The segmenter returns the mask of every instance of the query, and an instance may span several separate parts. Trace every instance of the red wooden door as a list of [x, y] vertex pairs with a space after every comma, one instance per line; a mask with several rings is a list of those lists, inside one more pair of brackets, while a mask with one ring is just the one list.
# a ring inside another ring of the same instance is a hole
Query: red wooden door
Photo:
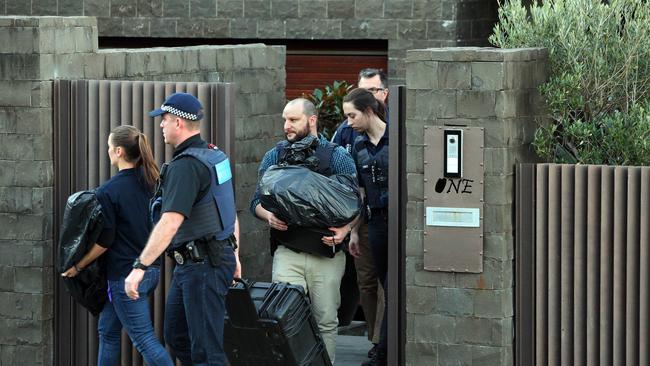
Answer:
[[370, 67], [387, 70], [387, 57], [385, 54], [381, 55], [367, 55], [329, 54], [325, 51], [321, 54], [293, 54], [288, 50], [286, 58], [286, 95], [287, 99], [291, 99], [300, 97], [304, 94], [309, 94], [316, 88], [322, 88], [326, 85], [330, 85], [334, 81], [346, 81], [351, 84], [356, 84], [359, 70]]

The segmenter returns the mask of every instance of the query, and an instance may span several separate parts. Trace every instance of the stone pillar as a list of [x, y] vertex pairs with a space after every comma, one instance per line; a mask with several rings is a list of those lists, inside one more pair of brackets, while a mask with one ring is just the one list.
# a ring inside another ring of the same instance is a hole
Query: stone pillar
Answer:
[[[407, 338], [406, 357], [408, 365], [512, 365], [514, 334], [514, 173], [516, 164], [536, 160], [529, 143], [533, 138], [541, 103], [536, 87], [546, 79], [546, 51], [541, 49], [443, 48], [408, 51], [406, 64], [407, 94], [407, 172], [408, 190], [407, 221]], [[445, 125], [485, 127], [485, 160], [483, 230], [483, 272], [479, 274], [424, 271], [423, 266], [424, 191], [423, 172], [424, 126], [441, 126]]]
[[56, 76], [55, 58], [71, 54], [97, 50], [96, 23], [94, 18], [44, 18], [0, 17], [0, 87], [0, 364], [52, 365], [53, 325], [53, 291], [54, 275], [52, 266], [53, 244], [53, 180], [52, 81]]

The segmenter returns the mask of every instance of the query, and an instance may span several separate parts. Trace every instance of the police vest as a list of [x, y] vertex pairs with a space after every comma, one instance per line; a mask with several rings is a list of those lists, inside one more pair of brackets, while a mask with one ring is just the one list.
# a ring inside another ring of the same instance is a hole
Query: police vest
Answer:
[[373, 155], [369, 152], [363, 135], [357, 137], [354, 143], [353, 156], [357, 166], [357, 170], [360, 178], [363, 182], [365, 187], [367, 204], [371, 208], [384, 208], [388, 206], [388, 170], [389, 154], [388, 143]]
[[[271, 229], [271, 251], [274, 252], [278, 245], [283, 245], [295, 251], [297, 251], [320, 255], [332, 258], [341, 248], [341, 244], [337, 245], [334, 253], [331, 247], [322, 243], [322, 236], [329, 236], [333, 234], [327, 229], [308, 228], [293, 226], [289, 226], [288, 230], [282, 231]], [[326, 146], [320, 145], [315, 149], [314, 154], [319, 159], [319, 164], [315, 172], [330, 177], [333, 173], [330, 164], [332, 155], [334, 150], [338, 145], [328, 142]], [[282, 162], [286, 152], [290, 144], [288, 141], [281, 141], [276, 147], [278, 162]]]
[[[209, 191], [198, 201], [193, 205], [190, 218], [185, 219], [172, 240], [172, 248], [187, 242], [208, 237], [213, 237], [217, 240], [224, 240], [233, 235], [236, 216], [236, 211], [232, 181], [232, 175], [228, 158], [224, 153], [216, 148], [188, 148], [172, 160], [170, 164], [179, 159], [187, 156], [197, 159], [209, 169], [211, 181]], [[160, 203], [160, 197], [156, 197], [153, 204], [152, 211], [156, 210], [156, 202]], [[164, 182], [164, 171], [159, 179]]]
[[[353, 128], [347, 127], [342, 127], [337, 131], [337, 135], [336, 139], [341, 142], [341, 146], [345, 148], [347, 152], [351, 154], [352, 150], [352, 146], [358, 134]], [[342, 124], [347, 124], [347, 119], [342, 122]]]

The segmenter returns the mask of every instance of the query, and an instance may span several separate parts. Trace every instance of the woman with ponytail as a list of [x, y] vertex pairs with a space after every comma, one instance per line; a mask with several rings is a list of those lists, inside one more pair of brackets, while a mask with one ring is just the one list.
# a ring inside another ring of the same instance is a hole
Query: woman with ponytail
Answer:
[[[359, 183], [365, 196], [365, 202], [368, 208], [368, 230], [370, 249], [377, 275], [385, 294], [388, 294], [387, 288], [388, 226], [388, 154], [389, 144], [384, 105], [376, 99], [370, 91], [358, 87], [345, 96], [343, 100], [343, 109], [348, 121], [348, 125], [356, 131], [359, 135], [352, 144], [351, 153], [357, 167]], [[384, 296], [384, 309], [380, 332], [379, 342], [371, 360], [364, 362], [362, 366], [385, 366], [387, 362], [386, 358], [387, 344], [387, 296]], [[351, 233], [348, 252], [357, 258], [360, 254], [358, 233], [356, 226]]]
[[149, 200], [152, 198], [159, 174], [146, 136], [133, 126], [119, 126], [112, 130], [108, 139], [108, 153], [111, 165], [118, 169], [118, 173], [95, 190], [97, 198], [101, 204], [104, 221], [104, 227], [98, 241], [81, 260], [61, 275], [65, 277], [74, 277], [89, 264], [103, 254], [108, 284], [108, 299], [99, 317], [98, 330], [100, 341], [98, 359], [98, 366], [113, 366], [119, 363], [121, 346], [120, 335], [123, 327], [148, 365], [173, 365], [171, 358], [156, 336], [152, 327], [147, 296], [155, 290], [160, 276], [160, 258], [148, 268], [139, 286], [140, 298], [136, 300], [129, 299], [124, 291], [124, 280], [131, 270], [133, 262], [144, 248], [151, 229], [149, 217]]

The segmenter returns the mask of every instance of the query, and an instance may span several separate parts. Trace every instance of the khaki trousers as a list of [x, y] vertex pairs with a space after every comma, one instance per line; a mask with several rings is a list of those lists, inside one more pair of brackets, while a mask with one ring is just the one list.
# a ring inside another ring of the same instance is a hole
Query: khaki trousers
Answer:
[[380, 330], [383, 317], [384, 307], [384, 295], [382, 287], [379, 282], [377, 277], [373, 259], [369, 244], [368, 235], [368, 228], [367, 224], [363, 224], [359, 229], [359, 245], [361, 253], [360, 257], [355, 258], [355, 265], [357, 273], [357, 278], [360, 294], [360, 301], [363, 309], [367, 324], [369, 341], [375, 344], [379, 343]]
[[272, 280], [276, 282], [286, 282], [304, 287], [308, 294], [312, 304], [312, 311], [319, 328], [332, 363], [334, 363], [335, 358], [336, 340], [338, 324], [337, 311], [340, 304], [340, 284], [345, 268], [345, 254], [341, 251], [337, 253], [334, 258], [330, 258], [306, 253], [298, 253], [280, 245], [275, 252], [273, 257]]

